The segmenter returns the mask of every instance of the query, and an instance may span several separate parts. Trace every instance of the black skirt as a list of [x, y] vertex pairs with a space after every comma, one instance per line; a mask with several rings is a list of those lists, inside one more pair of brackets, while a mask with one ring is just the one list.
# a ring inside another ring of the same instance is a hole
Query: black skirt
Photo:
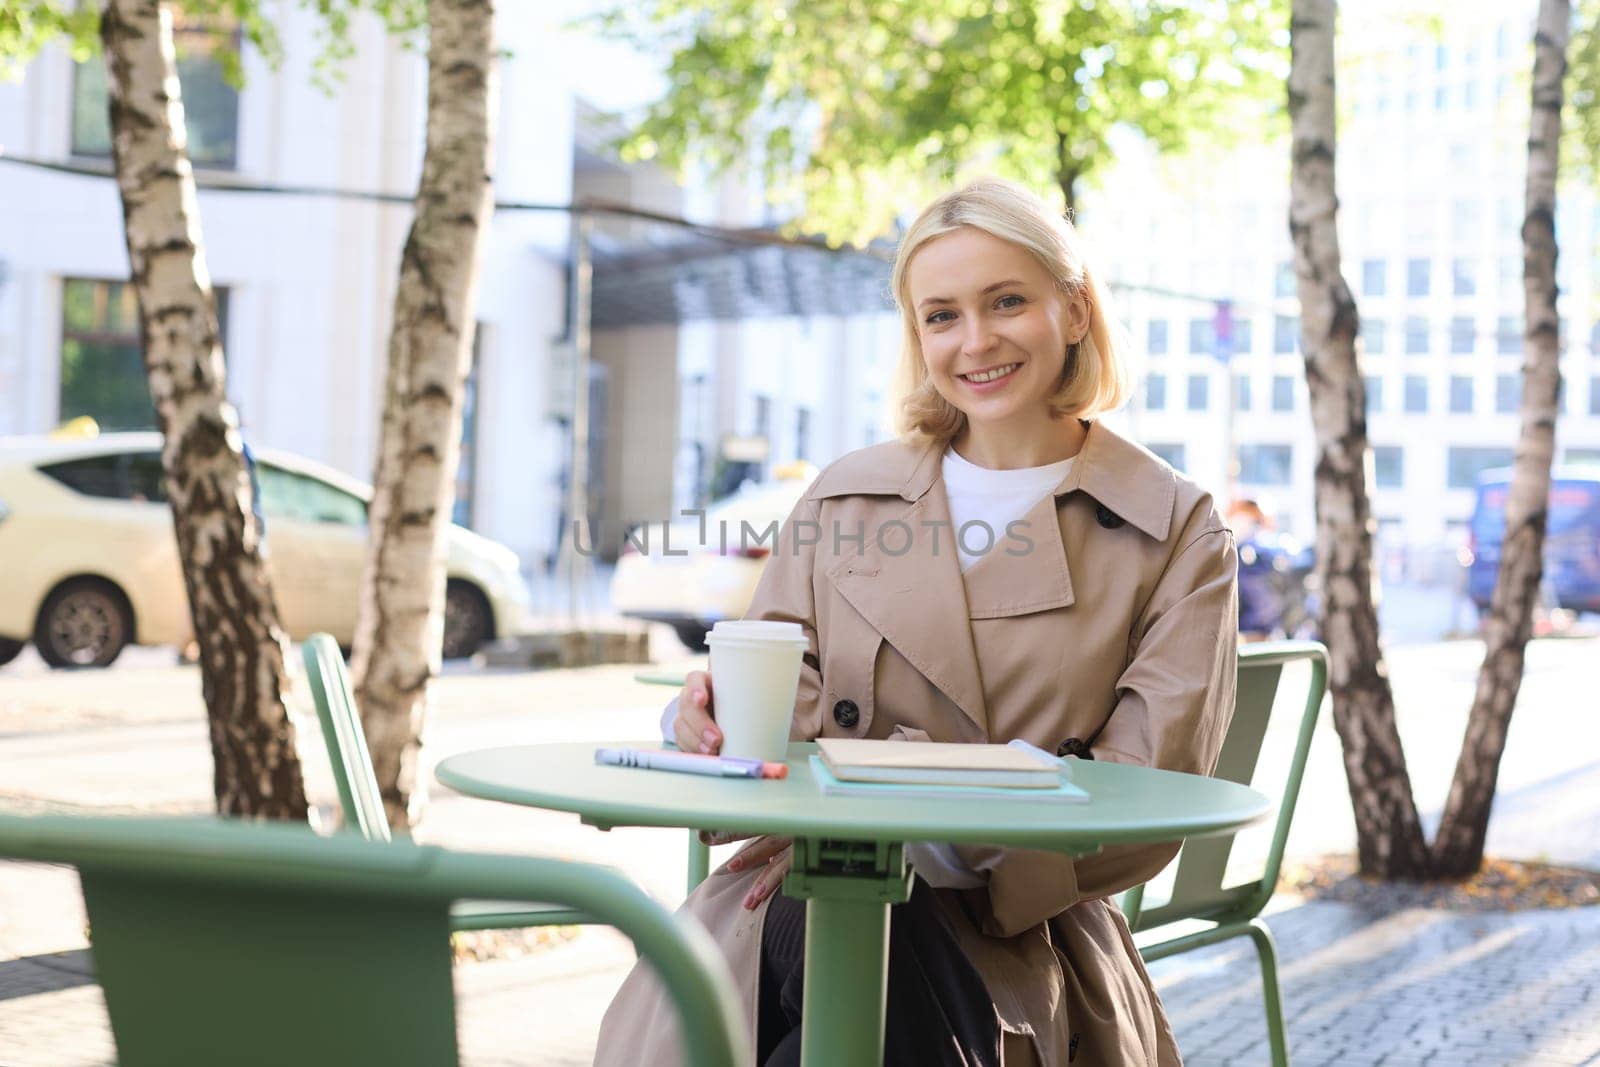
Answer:
[[[909, 900], [890, 909], [889, 957], [884, 1067], [998, 1067], [1000, 1056], [1000, 1025], [981, 975], [958, 946], [931, 888], [917, 877]], [[766, 1067], [792, 1067], [799, 1064], [806, 905], [779, 892], [771, 899], [763, 929], [758, 1007], [758, 1063]]]

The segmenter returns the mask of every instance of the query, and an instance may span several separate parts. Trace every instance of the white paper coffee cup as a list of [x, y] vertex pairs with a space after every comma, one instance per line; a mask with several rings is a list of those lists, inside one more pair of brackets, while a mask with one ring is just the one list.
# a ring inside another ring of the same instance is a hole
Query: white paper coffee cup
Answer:
[[723, 735], [722, 756], [778, 762], [785, 760], [802, 658], [809, 645], [800, 624], [757, 620], [727, 620], [715, 623], [708, 637], [715, 720]]

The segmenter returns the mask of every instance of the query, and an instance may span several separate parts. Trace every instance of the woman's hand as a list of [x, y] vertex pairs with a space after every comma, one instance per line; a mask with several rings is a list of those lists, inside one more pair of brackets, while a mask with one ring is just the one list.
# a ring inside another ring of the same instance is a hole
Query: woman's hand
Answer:
[[680, 751], [692, 753], [718, 754], [722, 743], [722, 734], [714, 721], [711, 675], [704, 671], [693, 671], [688, 674], [678, 700], [678, 710], [673, 722], [674, 741]]
[[[738, 852], [717, 873], [733, 874], [761, 868], [742, 903], [746, 910], [754, 910], [778, 889], [792, 864], [792, 838], [777, 836], [764, 836], [756, 838]], [[701, 833], [701, 840], [710, 845], [726, 843], [738, 839], [736, 835], [712, 831]]]

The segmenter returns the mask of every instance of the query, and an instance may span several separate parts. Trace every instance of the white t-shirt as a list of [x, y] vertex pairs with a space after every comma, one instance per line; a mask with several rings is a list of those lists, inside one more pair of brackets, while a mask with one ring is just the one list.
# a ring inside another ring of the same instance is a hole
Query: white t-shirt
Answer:
[[[989, 551], [1003, 550], [1008, 525], [1026, 514], [1067, 476], [1073, 461], [1069, 459], [1042, 466], [1010, 470], [989, 469], [970, 463], [949, 447], [942, 458], [942, 472], [949, 501], [955, 543], [963, 574]], [[932, 886], [950, 888], [977, 888], [987, 884], [984, 876], [970, 869], [947, 843], [918, 842], [905, 845], [906, 855], [919, 876]], [[662, 716], [663, 736], [672, 740], [671, 724], [676, 716], [677, 700], [672, 700]]]
[[949, 501], [955, 541], [963, 573], [990, 551], [1004, 550], [1008, 524], [1021, 518], [1065, 478], [1074, 462], [1071, 458], [1043, 466], [1006, 470], [989, 469], [972, 464], [949, 447], [943, 455], [942, 472]]

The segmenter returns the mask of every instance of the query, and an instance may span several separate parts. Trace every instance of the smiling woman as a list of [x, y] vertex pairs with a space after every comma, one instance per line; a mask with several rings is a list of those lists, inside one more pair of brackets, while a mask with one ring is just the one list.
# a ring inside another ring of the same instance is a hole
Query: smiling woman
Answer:
[[[797, 624], [807, 639], [790, 732], [792, 741], [832, 738], [969, 743], [1025, 742], [1055, 753], [1207, 775], [1214, 768], [1234, 697], [1237, 586], [1234, 541], [1207, 493], [1095, 419], [1124, 401], [1128, 388], [1105, 299], [1066, 220], [1025, 188], [991, 178], [943, 196], [917, 216], [898, 252], [892, 286], [904, 321], [901, 438], [847, 454], [811, 481], [775, 542], [745, 618]], [[1179, 1058], [1166, 1018], [1112, 895], [1148, 880], [1168, 864], [1178, 845], [1112, 848], [1076, 860], [1046, 852], [913, 840], [903, 853], [915, 876], [909, 900], [890, 909], [883, 1064], [895, 1067], [1175, 1064]], [[740, 981], [761, 1067], [800, 1064], [804, 1026], [807, 868], [788, 882], [794, 851], [787, 837], [760, 837], [694, 889], [683, 908], [717, 939]], [[603, 1024], [596, 1065], [675, 1064], [667, 992], [642, 968], [625, 981]], [[692, 673], [665, 716], [667, 737], [688, 751], [721, 751], [714, 669]]]

